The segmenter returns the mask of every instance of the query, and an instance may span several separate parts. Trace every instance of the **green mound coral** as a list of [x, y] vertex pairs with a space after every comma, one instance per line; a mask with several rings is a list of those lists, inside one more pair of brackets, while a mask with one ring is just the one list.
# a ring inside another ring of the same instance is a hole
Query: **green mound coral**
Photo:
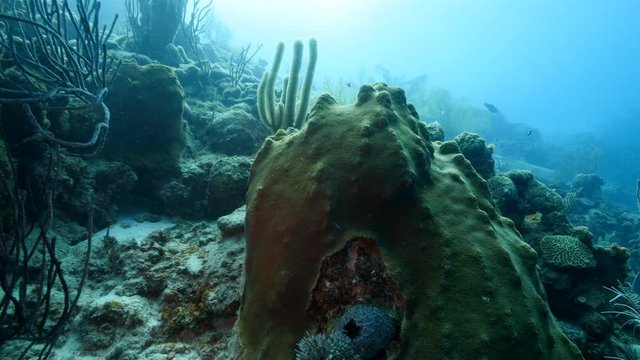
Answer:
[[595, 259], [590, 249], [578, 239], [572, 236], [560, 235], [544, 236], [540, 242], [542, 256], [547, 262], [560, 267], [587, 268], [594, 267], [596, 263]]
[[[322, 324], [308, 312], [318, 299], [314, 294], [325, 260], [361, 238], [380, 255], [388, 275], [396, 282], [400, 335], [389, 357], [399, 359], [552, 359], [557, 360], [582, 359], [580, 352], [561, 331], [549, 310], [544, 291], [536, 271], [536, 252], [520, 238], [511, 221], [500, 216], [493, 206], [487, 184], [454, 147], [430, 143], [425, 125], [412, 116], [402, 89], [376, 84], [361, 87], [356, 104], [341, 107], [328, 95], [319, 96], [306, 124], [298, 131], [279, 131], [265, 141], [252, 167], [247, 195], [245, 283], [238, 323], [239, 342], [246, 359], [288, 359], [294, 357], [295, 343], [308, 331], [322, 330]], [[340, 304], [345, 308], [354, 304]]]

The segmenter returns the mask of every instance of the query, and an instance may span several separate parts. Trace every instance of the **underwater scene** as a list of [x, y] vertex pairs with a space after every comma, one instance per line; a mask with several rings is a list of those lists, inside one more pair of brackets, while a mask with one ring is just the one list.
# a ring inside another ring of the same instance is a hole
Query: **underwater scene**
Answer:
[[0, 11], [0, 359], [122, 360], [499, 360], [640, 359], [640, 0], [1, 0]]

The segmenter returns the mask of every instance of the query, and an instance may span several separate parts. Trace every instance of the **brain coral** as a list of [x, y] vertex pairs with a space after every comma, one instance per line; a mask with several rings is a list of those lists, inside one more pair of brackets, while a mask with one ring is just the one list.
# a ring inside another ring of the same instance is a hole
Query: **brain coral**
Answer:
[[[396, 281], [403, 300], [399, 311], [400, 334], [390, 357], [397, 359], [485, 359], [556, 360], [583, 359], [578, 350], [561, 331], [549, 310], [543, 288], [536, 272], [536, 252], [520, 238], [511, 221], [500, 216], [492, 205], [487, 184], [475, 171], [454, 143], [431, 144], [425, 125], [413, 116], [402, 89], [376, 84], [361, 87], [356, 104], [341, 106], [328, 95], [321, 96], [310, 113], [308, 121], [300, 131], [279, 131], [265, 141], [252, 167], [247, 195], [245, 283], [238, 323], [238, 337], [246, 359], [289, 359], [294, 357], [295, 344], [307, 331], [316, 332], [320, 326], [309, 312], [315, 300], [314, 293], [324, 260], [349, 246], [353, 240], [363, 238], [377, 247], [387, 272]], [[345, 308], [353, 304], [340, 304]]]
[[594, 267], [596, 263], [593, 255], [589, 248], [578, 239], [571, 236], [557, 235], [543, 237], [540, 242], [540, 246], [543, 258], [549, 263], [561, 267], [566, 267], [583, 268]]

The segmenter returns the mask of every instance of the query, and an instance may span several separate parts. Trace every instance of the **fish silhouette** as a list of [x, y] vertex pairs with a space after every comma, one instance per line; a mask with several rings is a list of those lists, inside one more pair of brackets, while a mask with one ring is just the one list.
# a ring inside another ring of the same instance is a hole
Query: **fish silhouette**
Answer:
[[484, 106], [492, 113], [498, 113], [499, 111], [496, 106], [493, 105], [488, 103], [484, 103]]

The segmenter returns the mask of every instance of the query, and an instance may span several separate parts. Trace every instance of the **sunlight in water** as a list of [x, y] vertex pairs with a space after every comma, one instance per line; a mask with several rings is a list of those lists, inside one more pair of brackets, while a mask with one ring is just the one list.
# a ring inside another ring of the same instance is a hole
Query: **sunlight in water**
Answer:
[[273, 36], [280, 37], [282, 41], [297, 38], [310, 37], [320, 33], [340, 32], [344, 35], [357, 29], [370, 11], [372, 1], [312, 0], [217, 0], [215, 4], [215, 12], [225, 20], [236, 36], [242, 38], [243, 29], [251, 28], [252, 29], [259, 28]]

